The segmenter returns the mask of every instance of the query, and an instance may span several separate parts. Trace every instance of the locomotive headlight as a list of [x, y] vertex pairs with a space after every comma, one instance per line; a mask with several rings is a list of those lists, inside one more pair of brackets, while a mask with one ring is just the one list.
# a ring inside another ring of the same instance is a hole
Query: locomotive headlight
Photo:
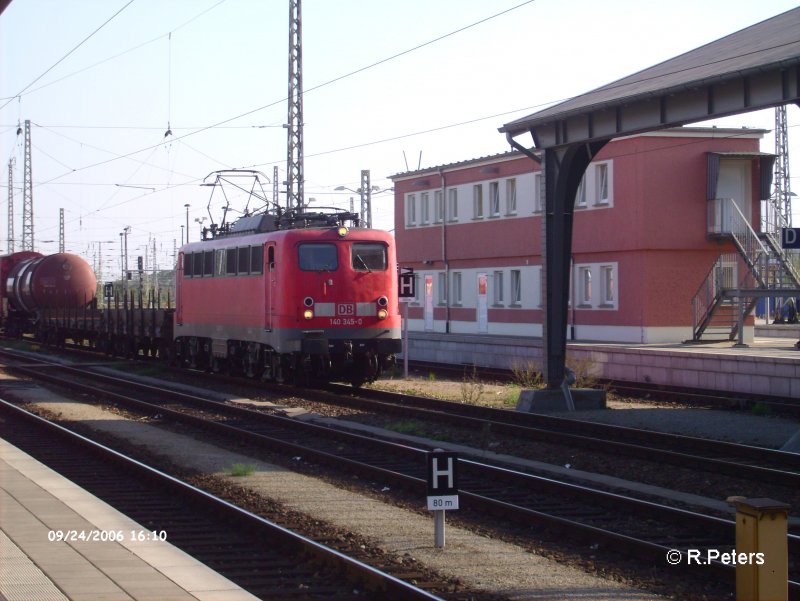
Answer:
[[380, 320], [386, 319], [388, 316], [388, 311], [385, 309], [379, 309], [377, 313], [377, 318]]
[[388, 304], [388, 299], [386, 296], [382, 296], [378, 298], [377, 303], [380, 307], [386, 307]]
[[345, 226], [340, 226], [337, 231], [339, 236], [343, 238], [347, 235], [349, 231], [347, 227]]
[[306, 309], [304, 312], [304, 317], [306, 320], [310, 320], [314, 317], [314, 313], [312, 309]]

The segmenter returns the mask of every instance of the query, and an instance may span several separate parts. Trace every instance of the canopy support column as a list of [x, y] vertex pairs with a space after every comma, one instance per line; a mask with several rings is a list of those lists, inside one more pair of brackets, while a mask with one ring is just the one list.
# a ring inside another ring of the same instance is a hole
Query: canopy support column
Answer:
[[543, 286], [542, 295], [545, 307], [545, 319], [543, 325], [543, 372], [548, 389], [556, 389], [561, 387], [565, 379], [566, 339], [568, 320], [574, 203], [582, 178], [592, 158], [600, 151], [607, 141], [599, 141], [578, 145], [544, 149], [542, 155], [542, 190], [545, 200], [545, 212], [543, 222]]

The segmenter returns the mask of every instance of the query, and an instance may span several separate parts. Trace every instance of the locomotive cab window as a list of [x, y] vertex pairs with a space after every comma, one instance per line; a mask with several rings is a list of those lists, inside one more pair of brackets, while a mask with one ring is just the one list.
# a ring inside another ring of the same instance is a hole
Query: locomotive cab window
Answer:
[[333, 244], [317, 243], [305, 243], [299, 245], [298, 250], [299, 266], [301, 270], [308, 271], [335, 271], [338, 267], [338, 257], [337, 246]]
[[214, 251], [212, 250], [210, 251], [206, 251], [202, 253], [198, 253], [198, 255], [202, 254], [203, 258], [203, 271], [202, 275], [206, 277], [211, 277], [214, 273]]
[[387, 269], [387, 250], [385, 245], [380, 243], [353, 243], [351, 247], [351, 264], [354, 271], [383, 271]]
[[237, 271], [237, 253], [235, 249], [226, 249], [226, 273], [229, 275], [236, 275]]
[[202, 277], [203, 273], [203, 252], [192, 253], [192, 264], [193, 268], [192, 273], [193, 277]]
[[246, 275], [250, 273], [250, 247], [239, 247], [238, 250], [238, 263], [237, 270], [238, 274], [242, 275]]
[[263, 246], [251, 246], [250, 249], [250, 274], [261, 274], [263, 271]]
[[193, 273], [192, 268], [192, 254], [187, 252], [184, 256], [184, 262], [183, 267], [184, 277], [192, 277]]
[[226, 275], [226, 269], [227, 265], [226, 260], [226, 249], [217, 249], [215, 252], [215, 276], [222, 276]]

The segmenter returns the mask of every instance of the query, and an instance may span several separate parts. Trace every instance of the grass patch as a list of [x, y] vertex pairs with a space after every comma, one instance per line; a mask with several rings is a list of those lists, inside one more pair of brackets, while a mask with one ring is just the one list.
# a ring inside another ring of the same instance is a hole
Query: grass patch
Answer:
[[403, 434], [419, 436], [425, 436], [425, 432], [421, 424], [414, 420], [404, 420], [406, 421], [390, 422], [383, 427], [388, 430]]
[[477, 376], [477, 368], [473, 364], [471, 373], [467, 373], [466, 368], [460, 385], [461, 397], [461, 402], [465, 404], [478, 404], [483, 396], [485, 388], [485, 383]]
[[516, 407], [521, 392], [523, 388], [519, 385], [515, 383], [507, 384], [505, 393], [501, 397], [501, 402], [504, 407]]
[[257, 465], [251, 464], [236, 463], [227, 471], [228, 475], [235, 477], [243, 477], [251, 475], [257, 470]]

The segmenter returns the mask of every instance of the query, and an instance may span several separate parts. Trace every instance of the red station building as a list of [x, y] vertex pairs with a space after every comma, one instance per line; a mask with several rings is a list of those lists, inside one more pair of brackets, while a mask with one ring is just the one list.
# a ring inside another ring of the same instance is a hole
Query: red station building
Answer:
[[[665, 343], [730, 335], [731, 324], [716, 317], [697, 333], [709, 310], [695, 296], [725, 276], [740, 282], [744, 276], [743, 253], [734, 238], [743, 227], [760, 236], [769, 216], [761, 201], [769, 197], [774, 156], [759, 152], [759, 142], [766, 130], [684, 127], [610, 141], [588, 168], [575, 203], [570, 313], [568, 339], [628, 343]], [[542, 337], [542, 206], [540, 165], [516, 151], [394, 175], [396, 234], [399, 266], [414, 268], [417, 277], [416, 296], [408, 307], [410, 331]], [[744, 339], [753, 337], [753, 317], [745, 319]]]

